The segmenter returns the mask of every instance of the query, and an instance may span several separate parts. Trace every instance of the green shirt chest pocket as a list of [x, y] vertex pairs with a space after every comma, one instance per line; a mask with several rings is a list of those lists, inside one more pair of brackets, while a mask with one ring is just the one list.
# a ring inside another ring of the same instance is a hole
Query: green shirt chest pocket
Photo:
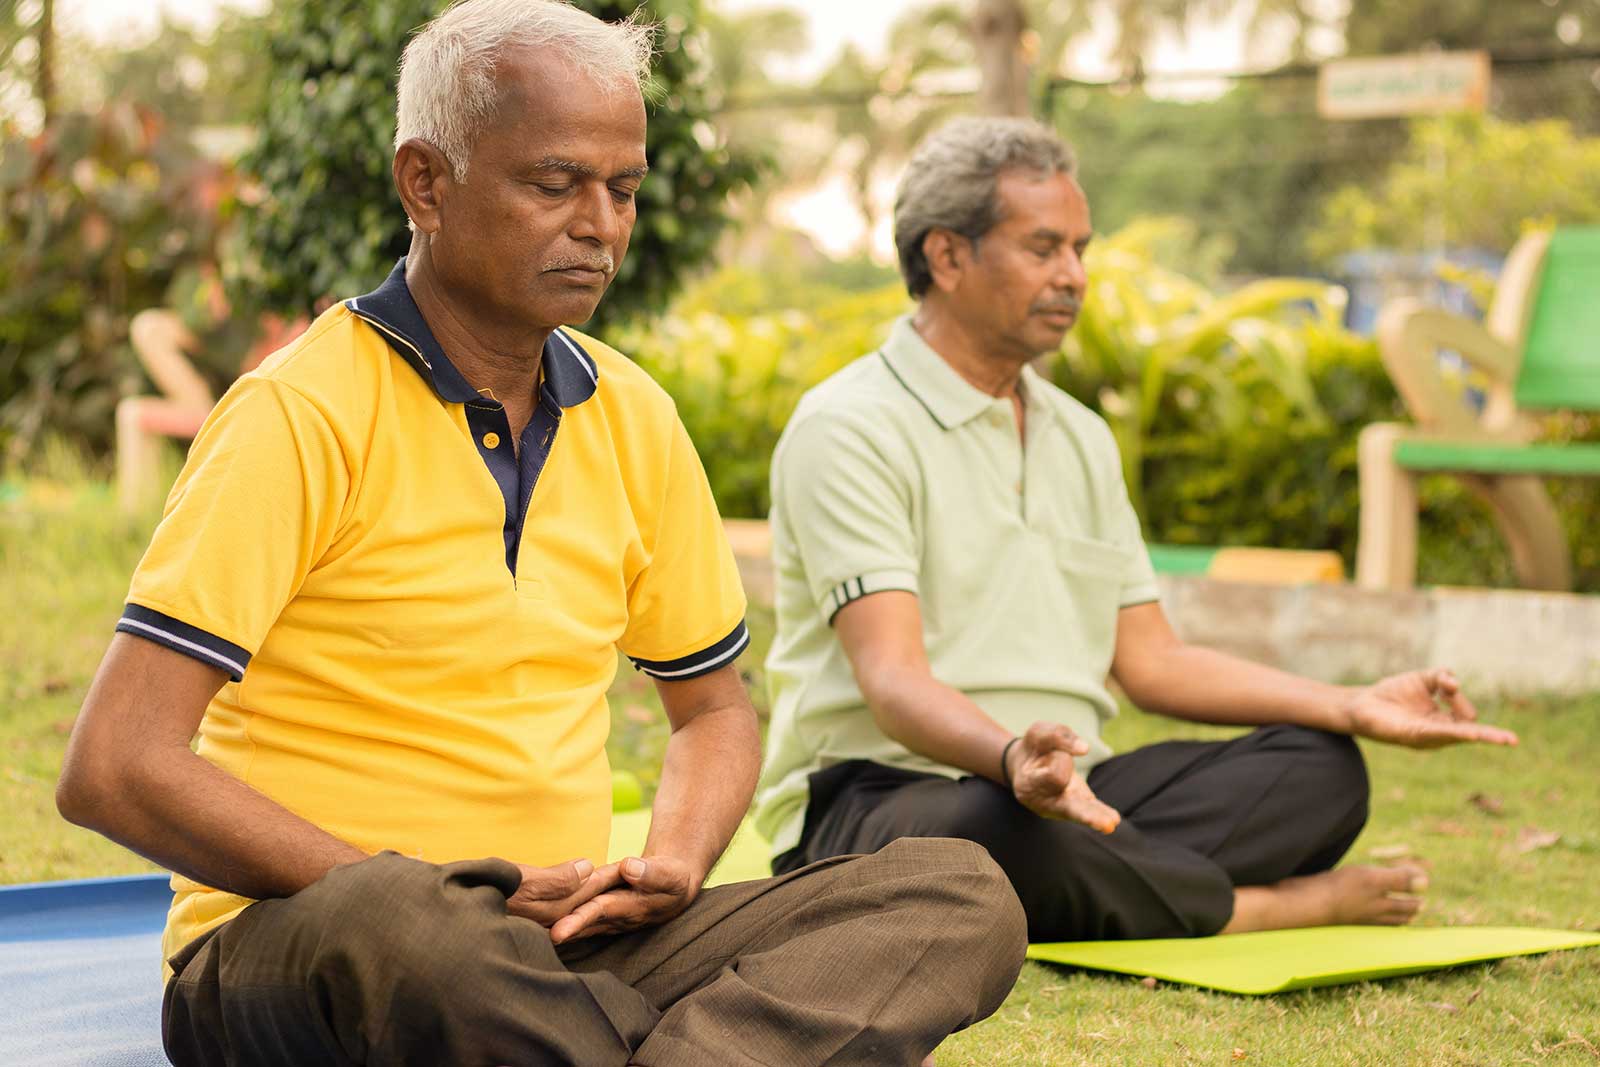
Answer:
[[1109, 670], [1114, 652], [1117, 618], [1125, 579], [1134, 557], [1133, 551], [1125, 546], [1065, 533], [1058, 533], [1051, 539], [1059, 583], [1059, 608], [1056, 615], [1065, 655], [1091, 677], [1101, 680]]

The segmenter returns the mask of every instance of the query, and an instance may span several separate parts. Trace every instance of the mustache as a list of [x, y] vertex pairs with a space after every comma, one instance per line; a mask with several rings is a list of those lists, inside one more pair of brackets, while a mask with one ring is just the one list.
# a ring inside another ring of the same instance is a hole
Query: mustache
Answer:
[[1083, 304], [1082, 299], [1069, 295], [1065, 295], [1059, 298], [1039, 302], [1033, 305], [1032, 310], [1038, 312], [1067, 312], [1075, 315], [1080, 312]]
[[603, 272], [609, 275], [614, 272], [615, 266], [613, 257], [607, 252], [594, 256], [574, 256], [558, 257], [550, 261], [541, 269], [545, 272], [572, 269], [579, 269]]

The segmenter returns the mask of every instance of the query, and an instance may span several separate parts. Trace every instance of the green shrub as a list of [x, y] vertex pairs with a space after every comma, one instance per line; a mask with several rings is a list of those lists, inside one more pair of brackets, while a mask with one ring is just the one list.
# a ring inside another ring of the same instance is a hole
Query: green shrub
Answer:
[[[1092, 296], [1051, 372], [1059, 384], [1107, 418], [1118, 437], [1149, 540], [1162, 543], [1328, 549], [1340, 552], [1352, 574], [1358, 533], [1357, 435], [1370, 422], [1405, 418], [1372, 343], [1338, 325], [1338, 298], [1321, 282], [1267, 280], [1220, 297], [1169, 264], [1192, 262], [1191, 230], [1181, 222], [1148, 219], [1097, 243], [1090, 265]], [[797, 269], [752, 271], [727, 268], [690, 286], [663, 317], [618, 333], [615, 340], [671, 392], [701, 455], [724, 515], [765, 516], [770, 453], [802, 392], [882, 342], [891, 320], [909, 307], [902, 288], [890, 281], [859, 292]], [[1486, 509], [1454, 478], [1423, 479], [1419, 579], [1426, 584], [1509, 585], [1514, 581], [1507, 553]], [[1569, 529], [1579, 589], [1600, 591], [1600, 483], [1557, 480], [1550, 487]], [[1600, 421], [1569, 418], [1550, 422], [1550, 439], [1600, 439]]]
[[765, 517], [769, 508], [768, 467], [778, 437], [803, 392], [858, 356], [871, 352], [882, 342], [890, 322], [909, 305], [898, 283], [858, 292], [773, 275], [726, 268], [690, 286], [665, 315], [615, 332], [613, 341], [648, 370], [672, 396], [704, 462], [722, 513], [734, 517]]
[[114, 406], [125, 389], [138, 382], [138, 371], [127, 342], [127, 320], [139, 310], [160, 303], [175, 272], [207, 253], [211, 238], [210, 221], [194, 208], [196, 183], [205, 173], [184, 137], [172, 134], [153, 111], [126, 103], [114, 103], [98, 114], [70, 113], [58, 117], [44, 133], [28, 141], [0, 122], [0, 452], [15, 461], [51, 432], [95, 453], [106, 452], [112, 439]]
[[[243, 257], [232, 266], [238, 297], [290, 315], [312, 311], [323, 299], [361, 293], [378, 284], [410, 244], [405, 218], [391, 179], [398, 59], [412, 32], [447, 6], [447, 0], [317, 0], [275, 5], [264, 46], [270, 52], [274, 83], [258, 119], [259, 139], [241, 166], [258, 179], [267, 199], [247, 213]], [[639, 217], [627, 257], [592, 323], [592, 329], [666, 304], [685, 272], [704, 264], [727, 220], [726, 197], [755, 179], [755, 165], [720, 144], [708, 120], [709, 93], [691, 26], [697, 23], [699, 0], [658, 0], [647, 9], [659, 27], [649, 103], [647, 153], [652, 173], [639, 191]], [[624, 19], [643, 6], [640, 0], [578, 0], [576, 5], [606, 20]]]

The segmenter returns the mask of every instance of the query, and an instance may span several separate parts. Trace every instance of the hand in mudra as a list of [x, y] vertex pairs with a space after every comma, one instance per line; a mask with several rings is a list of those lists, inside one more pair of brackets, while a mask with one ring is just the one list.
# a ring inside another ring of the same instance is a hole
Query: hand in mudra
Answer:
[[1478, 723], [1476, 707], [1461, 691], [1453, 672], [1438, 668], [1408, 672], [1386, 678], [1370, 686], [1354, 691], [1347, 707], [1349, 730], [1354, 735], [1415, 748], [1434, 748], [1469, 742], [1510, 746], [1519, 743], [1514, 732]]
[[592, 936], [622, 933], [664, 923], [682, 913], [696, 898], [704, 879], [704, 873], [693, 870], [688, 863], [671, 856], [653, 855], [648, 857], [630, 857], [613, 866], [622, 880], [615, 887], [581, 904], [551, 926], [551, 938], [557, 944]]
[[1011, 747], [1007, 757], [1007, 768], [1016, 800], [1029, 810], [1044, 817], [1078, 822], [1104, 833], [1111, 833], [1120, 822], [1120, 814], [1096, 798], [1085, 779], [1076, 773], [1073, 757], [1087, 754], [1090, 746], [1071, 730], [1059, 723], [1037, 722]]

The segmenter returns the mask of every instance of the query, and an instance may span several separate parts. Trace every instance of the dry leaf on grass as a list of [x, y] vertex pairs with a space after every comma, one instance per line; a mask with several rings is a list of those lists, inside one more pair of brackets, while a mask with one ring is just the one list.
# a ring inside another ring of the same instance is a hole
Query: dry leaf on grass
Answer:
[[1545, 848], [1551, 847], [1561, 840], [1561, 836], [1559, 832], [1545, 830], [1529, 826], [1522, 829], [1517, 838], [1516, 849], [1519, 853], [1526, 853]]
[[1499, 797], [1479, 792], [1473, 792], [1468, 798], [1469, 803], [1480, 811], [1491, 816], [1501, 816], [1504, 812], [1504, 801]]

